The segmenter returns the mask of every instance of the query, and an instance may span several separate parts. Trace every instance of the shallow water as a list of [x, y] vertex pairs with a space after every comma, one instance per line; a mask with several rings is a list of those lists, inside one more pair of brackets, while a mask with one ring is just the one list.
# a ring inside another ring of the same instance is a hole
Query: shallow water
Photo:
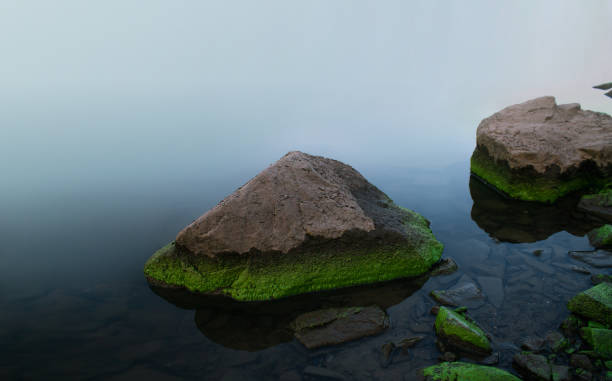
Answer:
[[[7, 243], [1, 259], [5, 275], [0, 290], [0, 378], [21, 379], [184, 379], [313, 379], [308, 373], [317, 366], [351, 379], [413, 379], [417, 368], [436, 363], [440, 354], [434, 342], [431, 290], [449, 288], [467, 276], [482, 288], [486, 298], [468, 311], [493, 337], [494, 350], [500, 353], [500, 367], [511, 369], [511, 359], [523, 337], [555, 330], [568, 313], [565, 304], [570, 297], [591, 285], [589, 276], [571, 271], [568, 265], [586, 266], [592, 271], [610, 273], [610, 269], [596, 269], [569, 257], [568, 250], [591, 250], [584, 233], [591, 227], [570, 211], [507, 201], [469, 176], [468, 157], [464, 161], [438, 170], [383, 168], [369, 171], [368, 178], [401, 205], [415, 209], [432, 221], [433, 232], [445, 244], [444, 257], [454, 257], [460, 268], [455, 274], [414, 281], [401, 281], [331, 293], [238, 309], [228, 304], [164, 295], [170, 302], [152, 292], [141, 273], [144, 262], [159, 247], [171, 240], [179, 229], [222, 197], [215, 193], [181, 192], [180, 197], [164, 188], [141, 188], [141, 192], [88, 194], [50, 195], [29, 217], [12, 210], [10, 227], [15, 238]], [[367, 305], [376, 303], [387, 309], [391, 327], [379, 335], [336, 346], [312, 350], [305, 349], [286, 329], [295, 313], [332, 305]], [[384, 343], [422, 334], [426, 338], [405, 353], [395, 352], [390, 362], [383, 361], [381, 347]], [[496, 284], [491, 278], [501, 279], [501, 289]], [[56, 258], [47, 263], [40, 258]]]
[[[193, 2], [146, 1], [146, 5], [114, 0], [99, 2], [59, 1], [13, 1], [0, 5], [0, 238], [0, 379], [226, 379], [307, 379], [306, 371], [327, 370], [352, 379], [412, 379], [417, 367], [436, 363], [439, 353], [434, 344], [431, 290], [450, 288], [464, 275], [483, 287], [488, 299], [469, 310], [473, 317], [492, 334], [504, 368], [508, 368], [520, 337], [554, 329], [565, 316], [567, 298], [590, 285], [589, 276], [566, 269], [569, 264], [585, 265], [570, 258], [566, 251], [591, 249], [584, 234], [589, 228], [570, 209], [539, 207], [504, 201], [474, 182], [470, 187], [469, 162], [479, 121], [504, 107], [545, 95], [554, 95], [559, 104], [577, 102], [584, 108], [612, 114], [611, 100], [590, 86], [611, 80], [612, 1], [511, 1], [501, 6], [490, 1], [400, 1], [378, 2], [335, 1]], [[246, 310], [222, 303], [211, 306], [176, 295], [160, 297], [149, 288], [142, 273], [144, 262], [159, 248], [173, 240], [179, 230], [290, 149], [335, 158], [353, 166], [400, 205], [419, 211], [431, 221], [434, 233], [445, 245], [444, 256], [457, 260], [459, 273], [424, 280], [421, 287], [401, 281]], [[374, 301], [388, 310], [391, 327], [382, 334], [339, 346], [309, 351], [293, 339], [284, 326], [296, 312], [327, 305], [368, 304]], [[397, 353], [388, 364], [380, 359], [382, 343], [419, 334], [427, 337], [405, 354]]]

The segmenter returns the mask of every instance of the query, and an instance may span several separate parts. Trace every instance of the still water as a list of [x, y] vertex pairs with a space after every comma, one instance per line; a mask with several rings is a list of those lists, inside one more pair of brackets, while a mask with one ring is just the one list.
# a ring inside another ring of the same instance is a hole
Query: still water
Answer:
[[[447, 289], [468, 278], [480, 286], [486, 298], [470, 307], [470, 315], [492, 335], [494, 350], [500, 354], [499, 366], [511, 370], [511, 358], [519, 349], [521, 338], [553, 331], [568, 314], [565, 305], [569, 297], [591, 285], [590, 276], [572, 271], [570, 264], [585, 266], [594, 273], [608, 272], [571, 259], [567, 251], [592, 249], [584, 235], [592, 227], [570, 211], [572, 206], [546, 207], [508, 201], [469, 176], [469, 156], [465, 160], [440, 169], [390, 168], [368, 168], [366, 176], [399, 204], [414, 209], [432, 221], [433, 232], [445, 244], [444, 257], [453, 257], [460, 267], [455, 274], [412, 281], [405, 280], [242, 308], [224, 302], [200, 300], [179, 294], [155, 294], [142, 275], [143, 263], [156, 249], [171, 240], [180, 229], [231, 191], [231, 182], [240, 184], [243, 174], [227, 174], [228, 183], [216, 183], [220, 190], [207, 193], [181, 190], [179, 184], [140, 184], [141, 189], [128, 191], [45, 195], [34, 208], [13, 209], [2, 231], [9, 234], [1, 260], [4, 275], [0, 290], [0, 379], [141, 379], [282, 380], [317, 379], [308, 373], [324, 368], [348, 379], [412, 380], [416, 369], [436, 363], [440, 354], [434, 342], [431, 290]], [[296, 313], [333, 305], [373, 305], [384, 307], [390, 316], [390, 327], [379, 335], [336, 346], [307, 351], [286, 328]], [[426, 337], [409, 351], [395, 353], [390, 360], [383, 359], [381, 345], [417, 335]], [[501, 279], [501, 283], [486, 282], [492, 278]]]
[[[591, 226], [581, 224], [568, 205], [558, 208], [537, 207], [505, 201], [469, 178], [469, 162], [479, 121], [506, 106], [546, 95], [555, 95], [559, 104], [577, 102], [584, 108], [612, 114], [612, 103], [592, 86], [612, 79], [612, 2], [602, 1], [520, 0], [499, 4], [484, 0], [465, 1], [285, 1], [171, 2], [158, 0], [86, 2], [68, 1], [0, 1], [0, 379], [89, 380], [125, 379], [296, 380], [314, 378], [306, 370], [327, 371], [348, 379], [412, 380], [416, 368], [436, 363], [439, 353], [434, 343], [431, 290], [450, 288], [466, 278], [483, 288], [486, 298], [470, 308], [471, 316], [490, 332], [502, 367], [507, 369], [522, 337], [554, 330], [567, 314], [565, 304], [569, 297], [590, 286], [589, 276], [571, 271], [568, 251], [591, 249], [584, 235]], [[158, 295], [148, 287], [142, 272], [145, 261], [159, 248], [174, 239], [178, 231], [275, 160], [293, 149], [330, 157], [353, 166], [400, 205], [419, 211], [432, 222], [432, 230], [445, 247], [444, 256], [457, 260], [459, 272], [416, 282], [403, 281], [248, 308], [199, 300], [183, 295]], [[383, 334], [338, 346], [308, 351], [286, 330], [287, 321], [298, 312], [329, 305], [365, 305], [377, 303], [390, 315], [390, 327]], [[389, 362], [381, 359], [382, 344], [417, 335], [426, 337], [406, 353], [395, 353]]]

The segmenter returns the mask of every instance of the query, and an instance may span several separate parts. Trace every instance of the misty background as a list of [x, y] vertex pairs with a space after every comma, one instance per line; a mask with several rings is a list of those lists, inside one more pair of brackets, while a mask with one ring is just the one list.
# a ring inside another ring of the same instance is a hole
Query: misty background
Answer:
[[[393, 198], [402, 198], [395, 179], [410, 168], [430, 170], [468, 162], [479, 121], [504, 107], [543, 95], [555, 95], [558, 103], [580, 102], [583, 108], [612, 113], [612, 101], [591, 86], [612, 80], [612, 1], [470, 1], [151, 1], [0, 1], [0, 260], [0, 286], [4, 291], [19, 288], [25, 279], [42, 287], [52, 282], [82, 282], [95, 277], [130, 274], [142, 281], [142, 273], [133, 274], [153, 251], [170, 240], [182, 227], [288, 151], [295, 150], [331, 157], [352, 165]], [[408, 188], [421, 178], [400, 182]]]

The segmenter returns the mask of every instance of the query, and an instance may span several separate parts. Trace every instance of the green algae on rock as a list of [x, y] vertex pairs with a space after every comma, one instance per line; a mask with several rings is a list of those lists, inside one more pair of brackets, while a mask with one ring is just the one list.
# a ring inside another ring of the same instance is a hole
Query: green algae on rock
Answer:
[[519, 381], [519, 378], [505, 371], [493, 367], [462, 362], [445, 362], [440, 364], [428, 367], [420, 371], [420, 376], [426, 381]]
[[602, 274], [594, 274], [591, 276], [591, 280], [594, 285], [601, 284], [599, 283], [605, 282], [612, 283], [612, 275]]
[[581, 337], [592, 346], [594, 351], [601, 357], [607, 360], [612, 359], [612, 330], [601, 328], [583, 327], [580, 332]]
[[454, 311], [446, 307], [441, 306], [436, 317], [435, 324], [435, 330], [438, 337], [452, 347], [462, 351], [482, 355], [490, 354], [492, 352], [491, 345], [484, 331], [474, 322], [462, 314], [460, 308]]
[[557, 105], [553, 97], [542, 97], [508, 107], [483, 120], [478, 127], [477, 136], [477, 146], [471, 159], [471, 170], [477, 177], [510, 197], [528, 201], [550, 203], [567, 194], [581, 190], [597, 191], [609, 183], [612, 178], [612, 119], [609, 115], [581, 109], [579, 104]]
[[588, 238], [591, 245], [597, 248], [609, 247], [612, 246], [612, 225], [607, 224], [599, 228], [595, 229], [588, 233]]
[[262, 172], [180, 232], [175, 241], [156, 252], [144, 266], [147, 279], [158, 286], [181, 287], [197, 292], [226, 295], [240, 301], [268, 300], [300, 294], [421, 275], [439, 261], [443, 247], [434, 237], [427, 220], [416, 212], [395, 205], [392, 200], [352, 168], [337, 161], [292, 151]]
[[568, 309], [572, 312], [584, 317], [591, 319], [608, 326], [612, 326], [612, 284], [607, 282], [603, 282], [573, 297], [568, 303]]
[[551, 203], [572, 192], [593, 187], [596, 189], [606, 183], [601, 177], [588, 172], [571, 177], [569, 176], [557, 177], [553, 175], [545, 175], [536, 173], [531, 167], [518, 170], [511, 169], [505, 162], [496, 160], [488, 154], [486, 147], [477, 147], [471, 158], [471, 172], [481, 181], [493, 186], [505, 195], [515, 199], [547, 203]]
[[605, 221], [612, 222], [612, 184], [606, 184], [604, 188], [597, 193], [593, 194], [587, 194], [582, 196], [579, 202], [576, 206], [577, 210], [581, 211]]

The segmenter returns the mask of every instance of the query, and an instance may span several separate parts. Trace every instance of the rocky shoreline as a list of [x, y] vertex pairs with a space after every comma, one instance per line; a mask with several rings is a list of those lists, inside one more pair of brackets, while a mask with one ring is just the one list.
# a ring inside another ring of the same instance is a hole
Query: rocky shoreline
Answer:
[[[145, 276], [155, 291], [177, 305], [188, 299], [174, 292], [183, 291], [208, 297], [230, 299], [239, 304], [286, 300], [291, 305], [299, 296], [322, 298], [325, 292], [369, 285], [384, 287], [385, 282], [410, 278], [421, 285], [431, 276], [452, 279], [445, 288], [430, 290], [430, 299], [438, 303], [430, 309], [436, 320], [431, 328], [439, 354], [439, 364], [423, 368], [416, 373], [422, 380], [519, 380], [517, 376], [495, 366], [511, 353], [513, 369], [524, 379], [561, 381], [580, 380], [612, 380], [612, 275], [593, 270], [612, 268], [612, 149], [612, 118], [605, 114], [582, 110], [578, 104], [557, 105], [553, 97], [542, 97], [504, 109], [481, 122], [477, 134], [477, 146], [471, 158], [472, 178], [501, 195], [501, 199], [471, 181], [473, 219], [498, 242], [537, 242], [563, 230], [579, 236], [587, 235], [593, 251], [537, 249], [530, 253], [505, 252], [501, 263], [486, 264], [488, 257], [475, 242], [471, 245], [474, 259], [469, 265], [478, 275], [473, 278], [456, 273], [459, 265], [451, 258], [441, 259], [443, 246], [434, 236], [428, 220], [417, 213], [399, 206], [349, 166], [338, 161], [292, 151], [182, 230], [175, 240], [155, 253], [145, 265]], [[517, 347], [502, 342], [468, 313], [485, 305], [498, 309], [502, 307], [509, 288], [504, 283], [504, 273], [511, 272], [512, 282], [538, 282], [532, 269], [552, 279], [562, 269], [591, 276], [593, 286], [566, 301], [570, 314], [557, 330], [550, 331], [544, 336], [525, 336]], [[255, 336], [238, 349], [259, 348], [262, 342], [272, 345], [295, 338], [309, 350], [337, 345], [382, 333], [391, 326], [386, 307], [377, 300], [349, 299], [336, 303], [293, 304], [271, 327], [269, 318], [262, 319], [271, 331], [265, 337]], [[384, 343], [379, 350], [383, 368], [416, 347], [426, 336], [418, 335]], [[195, 321], [204, 334], [226, 342], [225, 336], [208, 326], [211, 313], [204, 313], [199, 303]], [[581, 261], [585, 266], [554, 263], [558, 270], [539, 260], [556, 256]], [[308, 367], [307, 376], [332, 378], [338, 377], [324, 368]]]

